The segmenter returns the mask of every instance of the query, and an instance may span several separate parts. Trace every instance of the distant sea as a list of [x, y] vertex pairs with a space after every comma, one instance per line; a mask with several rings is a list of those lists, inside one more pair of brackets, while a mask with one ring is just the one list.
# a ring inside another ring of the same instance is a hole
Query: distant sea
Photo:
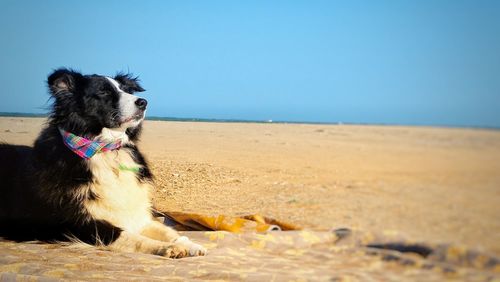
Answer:
[[[476, 126], [451, 125], [439, 124], [409, 124], [387, 123], [360, 123], [338, 122], [291, 121], [275, 120], [255, 120], [233, 119], [222, 119], [200, 118], [189, 118], [167, 117], [150, 116], [145, 118], [146, 120], [161, 121], [193, 122], [208, 122], [231, 123], [266, 123], [289, 124], [307, 124], [330, 125], [367, 125], [390, 126], [412, 126], [435, 127], [458, 128], [484, 129], [493, 130], [500, 130], [500, 127]], [[7, 112], [0, 112], [0, 117], [15, 117], [38, 118], [43, 118], [49, 116], [46, 114]]]
[[[168, 121], [191, 122], [211, 122], [234, 123], [281, 123], [304, 124], [340, 124], [342, 123], [324, 122], [313, 122], [291, 121], [285, 121], [263, 120], [253, 120], [231, 119], [221, 119], [199, 118], [187, 118], [169, 117], [165, 117], [151, 116], [146, 118], [146, 120], [161, 121]], [[15, 113], [5, 112], [0, 112], [0, 117], [15, 117], [38, 118], [43, 118], [49, 116], [46, 114], [25, 113], [21, 113], [13, 112]]]

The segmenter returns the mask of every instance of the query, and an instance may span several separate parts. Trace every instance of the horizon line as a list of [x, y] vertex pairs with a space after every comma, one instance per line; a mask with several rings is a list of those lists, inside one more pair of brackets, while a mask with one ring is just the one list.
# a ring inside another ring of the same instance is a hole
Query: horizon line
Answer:
[[[479, 125], [466, 125], [434, 124], [421, 124], [417, 123], [413, 124], [398, 123], [354, 122], [343, 122], [339, 121], [335, 122], [308, 121], [286, 120], [261, 120], [243, 119], [231, 118], [227, 119], [215, 118], [199, 118], [191, 117], [187, 118], [181, 117], [155, 116], [148, 116], [143, 120], [158, 121], [194, 122], [204, 122], [237, 123], [251, 123], [284, 124], [299, 124], [322, 125], [362, 125], [385, 126], [399, 126], [422, 127], [452, 128], [473, 129], [500, 130], [500, 127]], [[14, 117], [37, 118], [46, 118], [50, 114], [42, 113], [9, 112], [0, 112], [0, 117]]]

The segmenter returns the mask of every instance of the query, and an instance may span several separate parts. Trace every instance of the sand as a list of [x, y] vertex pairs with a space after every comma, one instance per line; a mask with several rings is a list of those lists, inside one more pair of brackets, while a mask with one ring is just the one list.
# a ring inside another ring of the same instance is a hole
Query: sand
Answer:
[[[163, 210], [235, 215], [258, 213], [295, 223], [314, 230], [325, 230], [336, 227], [346, 227], [369, 231], [398, 231], [415, 240], [461, 244], [500, 255], [500, 151], [500, 131], [492, 130], [386, 126], [220, 123], [146, 121], [140, 145], [155, 173], [157, 187], [154, 200], [157, 207]], [[0, 142], [31, 145], [43, 126], [44, 118], [13, 118], [0, 118]]]

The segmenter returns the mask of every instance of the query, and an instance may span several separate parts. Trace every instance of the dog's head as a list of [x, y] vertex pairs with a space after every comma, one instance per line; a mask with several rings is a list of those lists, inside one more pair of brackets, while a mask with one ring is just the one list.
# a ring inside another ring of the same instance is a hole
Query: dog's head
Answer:
[[138, 78], [127, 74], [119, 74], [114, 77], [110, 77], [98, 75], [85, 75], [69, 69], [58, 69], [48, 76], [48, 85], [51, 93], [54, 98], [53, 111], [51, 117], [53, 122], [67, 130], [80, 135], [97, 135], [105, 128], [126, 132], [131, 137], [137, 135], [145, 115], [147, 103], [145, 99], [132, 95], [136, 92], [141, 92], [145, 90], [139, 85]]

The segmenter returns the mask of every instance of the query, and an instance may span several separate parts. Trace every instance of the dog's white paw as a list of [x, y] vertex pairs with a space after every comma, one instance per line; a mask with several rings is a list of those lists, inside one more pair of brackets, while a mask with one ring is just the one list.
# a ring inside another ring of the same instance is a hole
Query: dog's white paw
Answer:
[[203, 256], [207, 254], [207, 250], [202, 246], [191, 241], [185, 236], [181, 236], [175, 240], [175, 243], [180, 244], [186, 246], [189, 252], [189, 256]]

